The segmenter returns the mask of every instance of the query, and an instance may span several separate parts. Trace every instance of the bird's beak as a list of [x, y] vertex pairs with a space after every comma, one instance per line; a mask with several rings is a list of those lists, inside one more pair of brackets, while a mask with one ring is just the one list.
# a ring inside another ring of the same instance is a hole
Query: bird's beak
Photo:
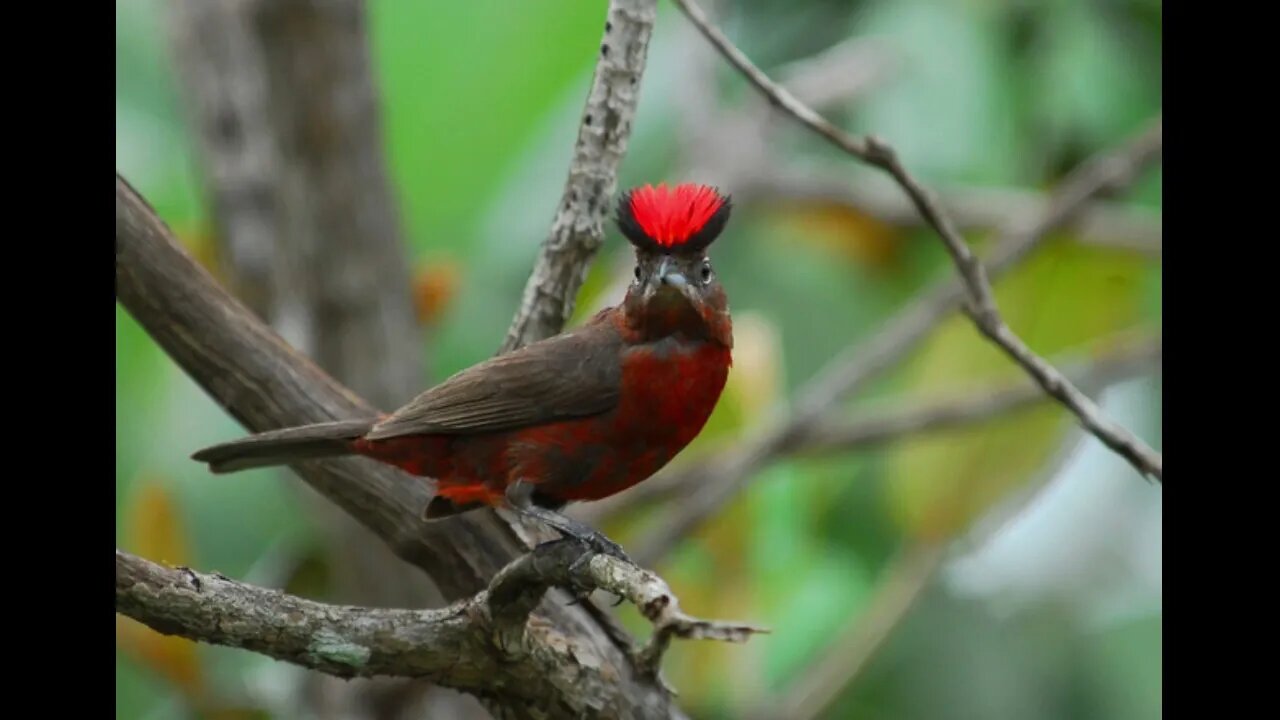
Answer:
[[660, 266], [658, 275], [661, 285], [671, 287], [680, 290], [688, 286], [688, 282], [684, 275], [676, 268], [670, 258], [664, 258]]
[[664, 295], [672, 298], [681, 297], [691, 300], [692, 287], [684, 275], [669, 256], [662, 260], [655, 277], [656, 281], [653, 291], [654, 295]]

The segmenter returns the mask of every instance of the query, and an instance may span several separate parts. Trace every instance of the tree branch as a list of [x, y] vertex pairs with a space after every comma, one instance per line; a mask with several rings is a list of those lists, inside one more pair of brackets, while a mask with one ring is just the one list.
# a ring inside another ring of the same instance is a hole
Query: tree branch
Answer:
[[657, 576], [607, 556], [594, 555], [585, 563], [575, 564], [585, 549], [573, 541], [558, 541], [541, 546], [513, 562], [496, 576], [488, 589], [445, 608], [428, 610], [382, 609], [329, 605], [183, 568], [167, 568], [116, 549], [116, 610], [164, 633], [208, 643], [243, 648], [339, 677], [393, 676], [424, 679], [486, 698], [506, 701], [542, 702], [558, 693], [557, 681], [546, 673], [579, 673], [565, 657], [576, 651], [571, 642], [550, 640], [549, 629], [527, 621], [547, 590], [555, 585], [608, 590], [632, 600], [655, 625], [654, 637], [637, 658], [643, 672], [656, 681], [660, 656], [670, 636], [740, 642], [759, 629], [748, 626], [704, 621], [684, 616], [666, 584]]
[[484, 636], [460, 606], [428, 610], [376, 609], [329, 605], [234, 581], [219, 574], [207, 574], [184, 568], [168, 568], [116, 549], [116, 611], [140, 621], [159, 632], [208, 643], [242, 648], [340, 677], [402, 676], [427, 678], [454, 687], [484, 691], [484, 676], [493, 674], [495, 659], [484, 647]]
[[[690, 533], [749, 482], [756, 471], [778, 455], [787, 452], [832, 408], [864, 387], [873, 378], [896, 365], [966, 299], [965, 286], [954, 277], [942, 278], [883, 323], [882, 329], [866, 340], [848, 347], [799, 390], [790, 415], [775, 420], [742, 445], [719, 455], [708, 467], [713, 468], [688, 486], [698, 489], [667, 517], [662, 525], [640, 540], [630, 554], [641, 564], [651, 565], [670, 550], [679, 539]], [[1048, 233], [1074, 218], [1094, 196], [1116, 192], [1134, 180], [1142, 168], [1159, 157], [1162, 145], [1161, 125], [1158, 121], [1117, 150], [1097, 155], [1076, 168], [1055, 188], [1041, 216], [1012, 222], [996, 245], [986, 270], [994, 278], [1025, 260], [1044, 240]]]
[[[845, 133], [770, 79], [721, 33], [692, 0], [673, 0], [728, 61], [777, 107], [845, 152], [892, 175], [931, 227], [939, 234], [960, 272], [968, 298], [966, 311], [984, 335], [1008, 354], [1051, 395], [1076, 415], [1085, 427], [1111, 449], [1124, 457], [1144, 475], [1161, 478], [1162, 456], [1109, 417], [1055, 369], [1032, 351], [1005, 324], [995, 304], [985, 270], [959, 233], [950, 217], [938, 204], [933, 194], [905, 169], [891, 146], [874, 136], [859, 138]], [[1154, 128], [1148, 130], [1148, 136], [1155, 136], [1158, 144], [1163, 125], [1157, 120]]]
[[579, 130], [568, 178], [550, 233], [543, 244], [500, 352], [506, 352], [558, 333], [569, 318], [588, 267], [603, 242], [605, 221], [617, 183], [617, 173], [628, 145], [656, 11], [656, 0], [610, 0], [600, 55]]

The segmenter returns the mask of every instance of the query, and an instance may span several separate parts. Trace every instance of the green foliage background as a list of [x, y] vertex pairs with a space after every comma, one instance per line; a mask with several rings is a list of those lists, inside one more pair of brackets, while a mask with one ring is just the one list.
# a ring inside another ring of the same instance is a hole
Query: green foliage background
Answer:
[[[605, 3], [572, 0], [441, 2], [382, 0], [370, 3], [372, 35], [391, 171], [414, 265], [457, 267], [457, 291], [429, 335], [429, 379], [436, 380], [489, 355], [500, 342], [562, 186], [599, 39]], [[719, 4], [726, 31], [767, 70], [852, 36], [881, 36], [899, 57], [893, 78], [838, 113], [843, 126], [884, 136], [898, 147], [906, 164], [931, 183], [1046, 189], [1085, 156], [1134, 132], [1161, 108], [1161, 3], [1144, 0], [756, 0]], [[930, 435], [843, 457], [791, 460], [770, 467], [742, 497], [660, 568], [691, 613], [750, 619], [775, 631], [744, 646], [680, 644], [666, 670], [688, 711], [702, 717], [737, 717], [755, 700], [787, 687], [843, 628], [856, 623], [896, 551], [911, 539], [959, 534], [1013, 489], [1027, 483], [1057, 452], [1073, 423], [1056, 407], [1042, 407], [967, 429]], [[1155, 531], [1136, 540], [1148, 564], [1119, 579], [1076, 578], [1071, 591], [967, 596], [943, 582], [931, 590], [829, 717], [890, 718], [1156, 718], [1162, 714], [1159, 495], [1116, 461], [1104, 459], [1093, 479], [1124, 486], [1125, 507], [1155, 510]], [[951, 270], [935, 237], [806, 209], [763, 205], [741, 208], [715, 259], [737, 316], [759, 330], [743, 364], [764, 369], [729, 398], [690, 456], [734, 439], [846, 345], [868, 336], [919, 288]], [[299, 500], [300, 483], [266, 471], [214, 479], [187, 458], [192, 450], [241, 432], [117, 307], [117, 545], [151, 557], [268, 583], [280, 557], [307, 553], [318, 533]], [[117, 167], [199, 254], [212, 242], [194, 147], [182, 113], [159, 0], [117, 0]], [[1094, 349], [1112, 332], [1161, 329], [1160, 260], [1115, 249], [1081, 245], [1063, 235], [996, 287], [1011, 326], [1043, 355]], [[117, 717], [212, 716], [214, 705], [254, 708], [248, 716], [273, 716], [267, 697], [286, 675], [280, 665], [251, 654], [157, 639], [123, 625], [117, 663]], [[675, 178], [684, 17], [662, 2], [622, 186]], [[865, 398], [877, 404], [963, 391], [1019, 372], [956, 317]], [[863, 177], [868, 172], [790, 125], [780, 132], [778, 156]], [[1136, 384], [1118, 411], [1159, 448], [1160, 384]], [[599, 302], [626, 247], [612, 231], [579, 304]], [[1157, 168], [1122, 200], [1158, 213], [1162, 188]], [[741, 103], [749, 90], [728, 68], [717, 69], [724, 104]], [[1068, 534], [1060, 553], [1072, 554], [1073, 540], [1108, 531], [1085, 525]], [[1097, 595], [1119, 599], [1115, 612], [1094, 613]]]

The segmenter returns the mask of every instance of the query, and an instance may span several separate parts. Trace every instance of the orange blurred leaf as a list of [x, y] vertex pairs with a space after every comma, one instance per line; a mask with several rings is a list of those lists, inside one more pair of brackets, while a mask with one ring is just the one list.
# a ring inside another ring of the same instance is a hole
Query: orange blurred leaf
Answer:
[[798, 229], [796, 236], [799, 241], [830, 251], [854, 263], [877, 269], [890, 267], [899, 259], [903, 241], [895, 228], [866, 213], [845, 204], [821, 201], [794, 204], [789, 207], [789, 219]]
[[183, 638], [161, 635], [148, 627], [128, 617], [116, 615], [116, 639], [118, 649], [140, 664], [161, 676], [178, 688], [188, 699], [194, 701], [203, 697], [202, 670], [196, 652], [196, 644]]
[[456, 294], [460, 271], [456, 264], [448, 260], [435, 259], [421, 266], [415, 274], [413, 281], [414, 305], [419, 324], [426, 326], [435, 323], [442, 315]]
[[141, 556], [153, 561], [173, 565], [186, 565], [190, 560], [189, 549], [182, 520], [175, 500], [166, 484], [158, 479], [142, 482], [132, 505], [127, 527], [135, 550]]

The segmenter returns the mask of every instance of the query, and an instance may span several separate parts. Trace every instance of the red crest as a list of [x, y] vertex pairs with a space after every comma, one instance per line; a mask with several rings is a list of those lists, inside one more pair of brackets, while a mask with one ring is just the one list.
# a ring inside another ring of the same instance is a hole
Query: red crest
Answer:
[[698, 184], [681, 184], [669, 189], [664, 182], [655, 187], [648, 185], [633, 189], [623, 194], [618, 204], [617, 221], [620, 231], [639, 249], [662, 253], [685, 252], [701, 252], [714, 241], [724, 228], [730, 214], [731, 200], [712, 187]]

